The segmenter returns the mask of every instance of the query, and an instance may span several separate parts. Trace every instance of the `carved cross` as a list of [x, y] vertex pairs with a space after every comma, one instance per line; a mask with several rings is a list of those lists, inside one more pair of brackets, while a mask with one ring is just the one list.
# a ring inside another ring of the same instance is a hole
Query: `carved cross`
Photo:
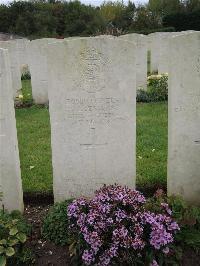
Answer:
[[92, 141], [87, 143], [80, 144], [80, 146], [81, 146], [87, 149], [87, 150], [90, 149], [96, 149], [98, 147], [102, 147], [107, 145], [109, 143], [97, 143], [96, 140], [96, 134], [95, 132], [96, 128], [89, 128], [91, 129]]

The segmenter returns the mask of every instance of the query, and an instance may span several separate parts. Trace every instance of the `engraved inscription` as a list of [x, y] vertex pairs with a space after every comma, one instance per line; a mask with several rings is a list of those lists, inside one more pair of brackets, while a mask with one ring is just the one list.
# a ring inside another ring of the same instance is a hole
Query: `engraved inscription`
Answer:
[[197, 62], [196, 66], [199, 78], [200, 76], [200, 54], [197, 59]]
[[105, 72], [105, 69], [108, 64], [108, 59], [106, 59], [104, 55], [95, 48], [91, 47], [83, 50], [80, 54], [80, 67], [81, 71], [80, 76], [80, 80], [78, 84], [75, 86], [81, 87], [81, 88], [89, 93], [94, 93], [103, 90], [105, 87], [105, 81], [103, 73]]
[[116, 98], [109, 97], [107, 98], [70, 98], [66, 99], [66, 119], [70, 119], [74, 121], [75, 122], [95, 122], [99, 123], [104, 122], [108, 122], [112, 119], [117, 116], [119, 108], [120, 100]]
[[200, 109], [200, 95], [198, 95], [195, 93], [191, 94], [189, 93], [188, 95], [184, 97], [182, 95], [183, 100], [181, 101], [183, 102], [178, 105], [180, 106], [176, 106], [174, 109], [175, 112], [198, 112]]

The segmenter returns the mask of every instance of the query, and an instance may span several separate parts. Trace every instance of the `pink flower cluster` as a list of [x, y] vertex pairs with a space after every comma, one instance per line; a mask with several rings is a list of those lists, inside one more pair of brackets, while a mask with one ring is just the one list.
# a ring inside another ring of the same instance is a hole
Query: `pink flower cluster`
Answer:
[[[92, 199], [88, 200], [82, 198], [74, 201], [68, 206], [68, 214], [71, 230], [80, 234], [84, 243], [84, 249], [82, 252], [82, 259], [85, 265], [100, 265], [98, 266], [110, 265], [113, 259], [117, 259], [128, 250], [133, 251], [139, 256], [141, 256], [141, 252], [148, 248], [161, 251], [166, 254], [169, 252], [168, 245], [173, 242], [173, 236], [176, 231], [179, 230], [178, 224], [171, 219], [171, 211], [167, 204], [163, 203], [162, 206], [163, 212], [158, 214], [145, 210], [145, 197], [138, 191], [125, 187], [116, 185], [114, 186], [105, 186], [96, 192], [95, 196]], [[151, 265], [155, 265], [156, 261], [154, 260]]]

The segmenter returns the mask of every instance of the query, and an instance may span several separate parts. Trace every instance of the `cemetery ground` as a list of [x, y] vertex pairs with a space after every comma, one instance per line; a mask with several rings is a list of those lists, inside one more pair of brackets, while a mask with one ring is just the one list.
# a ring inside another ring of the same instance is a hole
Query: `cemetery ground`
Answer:
[[[31, 85], [30, 80], [23, 80], [22, 96], [19, 97], [22, 103], [20, 107], [16, 107], [16, 114], [17, 128], [19, 147], [25, 206], [24, 216], [26, 220], [31, 226], [31, 231], [25, 245], [27, 249], [22, 258], [21, 265], [45, 265], [66, 266], [71, 265], [70, 253], [65, 241], [68, 237], [66, 203], [58, 205], [49, 211], [53, 204], [52, 181], [53, 181], [51, 155], [51, 137], [49, 112], [47, 106], [33, 105], [31, 91]], [[167, 169], [167, 102], [159, 102], [157, 103], [137, 103], [137, 189], [143, 192], [146, 196], [153, 195], [158, 188], [162, 188], [166, 191]], [[183, 256], [179, 265], [200, 265], [198, 252], [193, 252], [193, 246], [197, 246], [199, 242], [190, 243], [188, 248], [184, 250]], [[175, 205], [179, 217], [184, 208], [178, 200]], [[189, 223], [195, 219], [199, 218], [200, 214], [193, 214], [196, 212], [192, 210], [192, 217], [189, 217]], [[194, 232], [189, 229], [190, 234], [197, 234], [196, 228], [192, 227]], [[185, 245], [184, 233], [183, 236], [183, 241]], [[19, 264], [11, 263], [11, 266]], [[66, 244], [60, 246], [61, 242]], [[188, 226], [185, 232], [188, 233]]]
[[[20, 265], [44, 265], [67, 266], [71, 265], [69, 251], [68, 247], [53, 243], [55, 240], [59, 242], [59, 237], [62, 236], [62, 241], [65, 241], [68, 233], [66, 227], [66, 205], [61, 205], [57, 206], [44, 222], [50, 208], [53, 204], [52, 182], [53, 180], [51, 158], [50, 121], [48, 107], [46, 106], [32, 105], [31, 86], [29, 80], [23, 80], [23, 103], [22, 108], [16, 108], [16, 116], [20, 156], [24, 196], [25, 194], [25, 209], [24, 216], [26, 220], [32, 227], [31, 232], [26, 244], [26, 247], [32, 251], [31, 255], [28, 251], [24, 256], [28, 264], [21, 263]], [[156, 103], [137, 103], [137, 188], [147, 196], [152, 195], [159, 188], [166, 189], [167, 171], [167, 103], [162, 102]], [[200, 244], [198, 239], [188, 246], [192, 247], [185, 250], [183, 256], [179, 265], [187, 266], [192, 265], [200, 265], [199, 254], [193, 251], [193, 246]], [[45, 239], [41, 232], [45, 224], [47, 237]], [[175, 207], [179, 215], [180, 202], [176, 202]], [[189, 218], [189, 223], [193, 223], [196, 216]], [[194, 234], [194, 239], [198, 232], [194, 230], [188, 233]], [[49, 242], [49, 237], [52, 238]]]
[[[50, 128], [50, 124], [48, 108], [44, 106], [34, 106], [16, 109], [16, 115], [20, 155], [23, 186], [24, 192], [43, 192], [44, 194], [52, 192], [52, 168], [51, 159]], [[147, 192], [156, 190], [156, 188], [166, 188], [167, 164], [167, 103], [163, 102], [161, 103], [138, 103], [137, 106], [137, 184], [139, 188]], [[24, 103], [28, 105], [31, 101], [31, 86], [29, 80], [23, 80], [23, 87]]]
[[[36, 261], [37, 265], [49, 265], [69, 265], [69, 259], [67, 249], [57, 246], [47, 241], [41, 240], [40, 230], [44, 217], [49, 209], [49, 205], [43, 205], [45, 202], [52, 203], [52, 170], [51, 159], [50, 128], [50, 121], [48, 108], [44, 106], [29, 106], [32, 100], [31, 91], [31, 85], [29, 80], [23, 80], [23, 90], [24, 102], [27, 107], [16, 109], [16, 115], [21, 166], [23, 186], [26, 202], [30, 202], [34, 203], [39, 201], [39, 196], [41, 199], [41, 204], [34, 206], [27, 204], [25, 210], [25, 216], [28, 221], [33, 227], [32, 234], [27, 246], [33, 248], [36, 255]], [[166, 188], [166, 169], [167, 147], [167, 103], [153, 103], [151, 104], [137, 104], [137, 184], [143, 191], [147, 192], [151, 191], [155, 192], [156, 188], [161, 187]]]

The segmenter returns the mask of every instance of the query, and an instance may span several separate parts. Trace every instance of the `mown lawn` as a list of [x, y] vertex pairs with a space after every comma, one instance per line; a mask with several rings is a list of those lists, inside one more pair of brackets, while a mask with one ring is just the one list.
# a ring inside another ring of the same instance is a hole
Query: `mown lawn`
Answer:
[[[16, 111], [16, 115], [21, 166], [23, 185], [24, 192], [48, 192], [52, 191], [52, 169], [51, 156], [50, 133], [49, 113], [47, 108], [42, 108], [37, 106], [33, 106], [29, 108], [17, 109]], [[167, 103], [156, 103], [154, 104], [138, 104], [137, 107], [137, 184], [141, 187], [150, 187], [156, 184], [165, 185], [166, 181], [167, 142]], [[29, 81], [24, 81], [23, 85], [25, 89], [24, 93], [30, 93], [30, 88]]]

